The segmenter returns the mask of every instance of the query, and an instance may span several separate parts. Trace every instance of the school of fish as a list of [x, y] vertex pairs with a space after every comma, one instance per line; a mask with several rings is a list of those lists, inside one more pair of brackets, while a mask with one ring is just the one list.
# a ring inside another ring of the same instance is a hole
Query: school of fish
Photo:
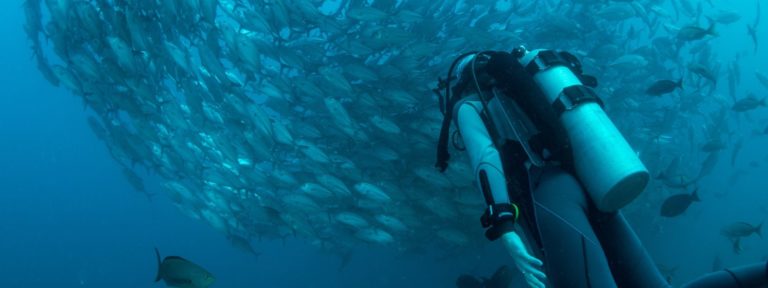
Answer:
[[[768, 79], [760, 70], [753, 75], [762, 90], [746, 91], [740, 83], [749, 76], [739, 67], [740, 59], [724, 59], [707, 42], [718, 37], [718, 28], [727, 25], [746, 26], [743, 37], [752, 39], [741, 58], [758, 53], [759, 15], [755, 21], [706, 1], [674, 0], [609, 1], [605, 0], [486, 1], [302, 0], [269, 1], [245, 0], [24, 0], [25, 28], [40, 72], [52, 84], [73, 92], [91, 112], [87, 123], [122, 167], [128, 183], [151, 199], [140, 173], [143, 169], [161, 177], [163, 191], [183, 212], [246, 244], [252, 239], [298, 237], [326, 251], [344, 255], [360, 245], [387, 245], [405, 253], [434, 248], [463, 251], [486, 243], [478, 220], [485, 206], [474, 185], [467, 158], [455, 151], [448, 170], [442, 174], [434, 168], [436, 144], [442, 118], [433, 89], [458, 54], [474, 50], [510, 50], [519, 45], [570, 51], [580, 58], [586, 72], [599, 78], [598, 91], [610, 116], [657, 178], [638, 201], [660, 207], [667, 197], [696, 189], [696, 181], [708, 176], [726, 149], [732, 149], [732, 165], [737, 165], [741, 143], [754, 136], [730, 137], [736, 130], [761, 131], [767, 125], [733, 120], [766, 106]], [[676, 217], [693, 203], [684, 199], [664, 206]], [[625, 213], [658, 216], [659, 210], [632, 204]]]

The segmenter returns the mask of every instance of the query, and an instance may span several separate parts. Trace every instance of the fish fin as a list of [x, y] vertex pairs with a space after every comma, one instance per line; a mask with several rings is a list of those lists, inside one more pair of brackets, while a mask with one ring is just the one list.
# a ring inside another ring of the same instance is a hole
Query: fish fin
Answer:
[[693, 201], [699, 202], [701, 201], [698, 195], [698, 188], [697, 188], [692, 192], [691, 196]]
[[711, 24], [716, 22], [717, 21], [712, 18], [713, 17], [707, 16], [705, 15], [704, 17], [709, 21], [710, 25], [711, 25]]
[[162, 279], [161, 266], [161, 257], [158, 249], [156, 247], [154, 248], [158, 265], [158, 269], [155, 281], [156, 282], [160, 281]]
[[[710, 24], [709, 28], [706, 30], [706, 34], [708, 34], [714, 36], [719, 36], [717, 32], [715, 30], [715, 23], [713, 20]], [[710, 20], [711, 22], [711, 19]]]

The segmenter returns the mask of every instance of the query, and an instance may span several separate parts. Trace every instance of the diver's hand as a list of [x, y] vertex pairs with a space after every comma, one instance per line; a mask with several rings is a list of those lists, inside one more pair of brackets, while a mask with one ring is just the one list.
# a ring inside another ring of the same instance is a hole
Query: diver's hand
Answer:
[[544, 288], [545, 286], [544, 281], [546, 280], [546, 276], [541, 269], [543, 265], [542, 261], [529, 254], [524, 244], [519, 236], [513, 230], [504, 234], [501, 238], [505, 247], [512, 257], [516, 266], [523, 275], [530, 288]]

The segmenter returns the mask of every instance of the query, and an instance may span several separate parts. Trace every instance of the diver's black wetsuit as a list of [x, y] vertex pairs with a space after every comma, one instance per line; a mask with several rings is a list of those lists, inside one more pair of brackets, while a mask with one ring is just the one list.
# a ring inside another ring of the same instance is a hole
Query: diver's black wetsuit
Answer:
[[[535, 214], [535, 224], [538, 231], [542, 248], [536, 254], [544, 261], [549, 284], [555, 287], [671, 287], [659, 272], [636, 235], [620, 212], [606, 213], [598, 211], [589, 199], [576, 178], [557, 166], [541, 169], [535, 169], [530, 174], [532, 208]], [[768, 263], [762, 262], [755, 264], [723, 270], [707, 274], [682, 286], [689, 288], [726, 288], [749, 287], [768, 287]]]
[[549, 167], [541, 169], [535, 167], [529, 178], [532, 190], [529, 207], [533, 210], [537, 229], [530, 229], [531, 233], [537, 233], [541, 247], [537, 254], [545, 264], [547, 276], [551, 285], [555, 287], [639, 287], [649, 288], [669, 286], [620, 212], [606, 213], [598, 211], [589, 199], [578, 180], [570, 173], [558, 167]]

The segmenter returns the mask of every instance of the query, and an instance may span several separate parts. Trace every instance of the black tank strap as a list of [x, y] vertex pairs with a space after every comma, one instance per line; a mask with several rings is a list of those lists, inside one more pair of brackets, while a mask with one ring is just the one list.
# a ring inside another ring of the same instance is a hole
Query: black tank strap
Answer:
[[591, 87], [581, 85], [573, 85], [575, 86], [566, 87], [554, 102], [553, 107], [558, 118], [563, 112], [571, 110], [580, 105], [586, 103], [596, 103], [602, 107], [604, 107], [603, 102]]
[[531, 75], [534, 75], [541, 71], [545, 70], [551, 67], [560, 65], [565, 66], [570, 68], [571, 66], [566, 58], [562, 56], [554, 51], [550, 50], [545, 50], [539, 52], [533, 60], [525, 67], [527, 72]]
[[550, 50], [545, 50], [539, 52], [536, 56], [525, 68], [530, 75], [534, 75], [539, 72], [550, 68], [554, 66], [564, 66], [570, 69], [579, 79], [584, 85], [591, 87], [597, 87], [598, 83], [596, 78], [592, 76], [583, 74], [582, 64], [581, 63], [576, 56], [568, 52], [563, 51], [557, 52]]

